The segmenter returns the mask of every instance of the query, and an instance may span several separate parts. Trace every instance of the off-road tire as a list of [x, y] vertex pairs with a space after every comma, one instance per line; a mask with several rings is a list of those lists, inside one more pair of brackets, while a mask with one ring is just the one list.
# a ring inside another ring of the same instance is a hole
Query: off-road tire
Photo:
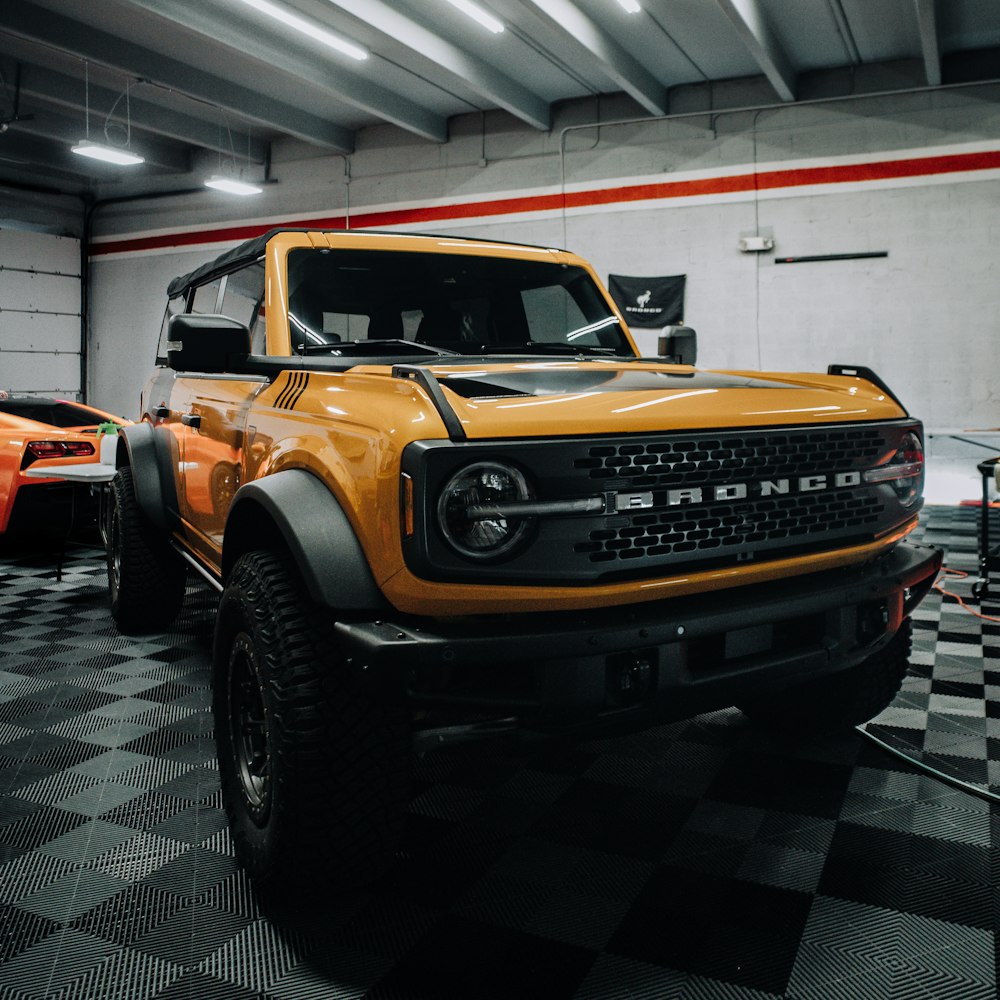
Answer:
[[163, 629], [175, 619], [183, 602], [186, 572], [184, 562], [170, 546], [166, 537], [156, 529], [139, 507], [135, 492], [132, 469], [126, 466], [119, 469], [111, 485], [107, 512], [106, 543], [107, 568], [112, 615], [121, 631], [128, 634], [139, 634]]
[[830, 734], [848, 730], [875, 717], [890, 704], [899, 690], [907, 670], [911, 643], [911, 622], [907, 617], [891, 641], [860, 664], [844, 672], [820, 677], [784, 690], [766, 699], [742, 703], [738, 707], [754, 721], [791, 733], [800, 734]]
[[294, 566], [285, 554], [257, 550], [239, 557], [220, 601], [214, 645], [214, 713], [223, 800], [238, 860], [262, 892], [273, 897], [325, 887], [348, 887], [372, 880], [389, 866], [402, 835], [408, 801], [411, 740], [408, 714], [402, 704], [372, 699], [339, 653], [329, 610], [312, 602]]

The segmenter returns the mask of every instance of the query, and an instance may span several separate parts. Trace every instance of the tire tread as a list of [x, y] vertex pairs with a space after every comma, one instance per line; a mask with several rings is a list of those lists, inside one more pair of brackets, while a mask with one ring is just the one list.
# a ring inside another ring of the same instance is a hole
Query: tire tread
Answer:
[[[220, 672], [229, 642], [242, 621], [259, 640], [273, 716], [272, 811], [263, 837], [247, 827], [237, 776], [223, 764], [224, 800], [238, 856], [259, 886], [302, 885], [319, 880], [346, 885], [370, 880], [388, 864], [402, 835], [409, 790], [408, 771], [410, 743], [408, 721], [401, 707], [374, 701], [358, 687], [339, 655], [329, 610], [312, 602], [289, 558], [282, 553], [257, 551], [244, 554], [235, 566], [220, 608], [215, 652], [217, 737], [223, 725]], [[220, 742], [220, 764], [231, 750]]]
[[128, 634], [139, 634], [165, 628], [175, 619], [183, 602], [186, 571], [183, 561], [170, 547], [168, 540], [160, 535], [139, 506], [135, 491], [133, 472], [129, 465], [119, 469], [111, 486], [112, 510], [117, 509], [120, 528], [120, 585], [116, 588], [112, 582], [112, 539], [109, 532], [107, 558], [112, 614], [120, 630]]

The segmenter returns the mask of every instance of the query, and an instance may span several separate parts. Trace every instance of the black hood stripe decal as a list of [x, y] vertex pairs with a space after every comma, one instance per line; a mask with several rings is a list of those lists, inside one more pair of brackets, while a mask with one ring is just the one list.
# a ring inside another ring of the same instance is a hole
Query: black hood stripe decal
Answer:
[[533, 371], [524, 370], [466, 375], [461, 372], [438, 378], [444, 386], [466, 398], [476, 398], [510, 396], [538, 396], [580, 393], [654, 391], [684, 391], [714, 389], [803, 389], [802, 384], [695, 370], [683, 372], [645, 371], [637, 368], [601, 370], [592, 369], [572, 370], [545, 368]]

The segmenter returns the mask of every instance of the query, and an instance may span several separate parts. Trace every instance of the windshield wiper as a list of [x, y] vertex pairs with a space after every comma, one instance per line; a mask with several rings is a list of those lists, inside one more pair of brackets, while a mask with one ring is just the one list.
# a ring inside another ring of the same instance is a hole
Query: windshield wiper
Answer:
[[422, 353], [446, 356], [455, 356], [458, 352], [429, 344], [401, 339], [385, 339], [373, 338], [369, 339], [342, 341], [321, 345], [307, 345], [305, 353], [338, 356], [345, 354], [355, 354], [379, 356], [407, 353], [398, 349], [414, 349], [415, 353]]

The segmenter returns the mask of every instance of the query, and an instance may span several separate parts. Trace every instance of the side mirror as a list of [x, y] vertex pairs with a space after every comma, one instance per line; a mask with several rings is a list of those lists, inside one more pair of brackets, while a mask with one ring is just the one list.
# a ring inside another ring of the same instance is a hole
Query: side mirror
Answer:
[[226, 316], [211, 314], [182, 313], [171, 317], [168, 327], [167, 357], [169, 366], [176, 371], [214, 373], [232, 371], [236, 363], [250, 353], [251, 335], [247, 326]]
[[658, 339], [658, 355], [673, 363], [688, 365], [695, 365], [697, 357], [697, 336], [695, 330], [688, 326], [674, 326], [664, 327]]

